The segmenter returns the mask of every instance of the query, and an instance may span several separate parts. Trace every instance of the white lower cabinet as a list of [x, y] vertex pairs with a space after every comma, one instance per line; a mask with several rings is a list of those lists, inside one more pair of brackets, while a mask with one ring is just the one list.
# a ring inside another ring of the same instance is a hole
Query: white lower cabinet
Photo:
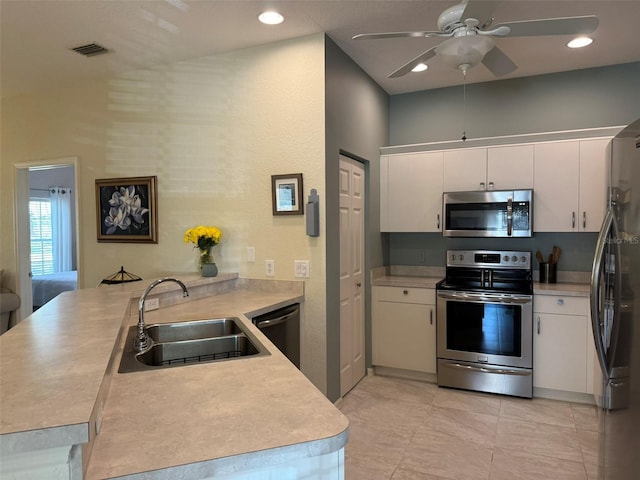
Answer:
[[373, 365], [435, 374], [436, 370], [436, 323], [435, 288], [417, 288], [373, 286], [372, 326]]
[[589, 308], [589, 300], [585, 297], [578, 297], [536, 294], [534, 298], [533, 347], [533, 387], [569, 392], [593, 394], [593, 341], [591, 335]]

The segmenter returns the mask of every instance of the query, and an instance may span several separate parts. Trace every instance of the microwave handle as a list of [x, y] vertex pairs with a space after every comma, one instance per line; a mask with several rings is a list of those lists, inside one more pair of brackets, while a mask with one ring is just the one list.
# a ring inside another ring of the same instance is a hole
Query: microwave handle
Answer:
[[507, 202], [507, 236], [512, 236], [513, 218], [513, 197], [509, 196]]

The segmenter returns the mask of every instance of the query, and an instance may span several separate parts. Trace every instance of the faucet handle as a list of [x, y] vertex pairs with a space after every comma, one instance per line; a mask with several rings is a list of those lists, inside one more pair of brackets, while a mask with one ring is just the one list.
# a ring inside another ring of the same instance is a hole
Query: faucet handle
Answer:
[[151, 345], [151, 340], [144, 328], [141, 331], [138, 327], [138, 333], [134, 339], [134, 350], [138, 352], [142, 352], [148, 349]]

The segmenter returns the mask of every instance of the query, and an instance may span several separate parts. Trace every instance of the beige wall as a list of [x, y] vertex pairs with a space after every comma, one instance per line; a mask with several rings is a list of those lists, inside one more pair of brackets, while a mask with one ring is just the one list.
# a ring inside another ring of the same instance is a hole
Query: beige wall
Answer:
[[[293, 261], [308, 258], [312, 277], [305, 283], [306, 293], [302, 370], [322, 391], [326, 390], [325, 250], [324, 219], [321, 215], [320, 237], [306, 237], [304, 216], [271, 216], [271, 174], [304, 173], [304, 202], [311, 187], [319, 191], [322, 214], [325, 195], [324, 140], [324, 36], [320, 34], [226, 54], [191, 60], [151, 70], [137, 71], [117, 78], [2, 100], [0, 264], [15, 288], [16, 265], [14, 239], [14, 163], [71, 156], [79, 156], [80, 254], [84, 287], [93, 287], [105, 276], [118, 270], [120, 266], [147, 279], [168, 273], [193, 272], [196, 267], [196, 252], [182, 240], [185, 229], [200, 224], [221, 227], [224, 237], [213, 253], [220, 269], [255, 278], [264, 278], [264, 259], [275, 259], [276, 279], [293, 279]], [[150, 245], [103, 243], [96, 242], [94, 179], [101, 178], [158, 175], [159, 243]], [[256, 263], [246, 263], [246, 247], [256, 247]]]

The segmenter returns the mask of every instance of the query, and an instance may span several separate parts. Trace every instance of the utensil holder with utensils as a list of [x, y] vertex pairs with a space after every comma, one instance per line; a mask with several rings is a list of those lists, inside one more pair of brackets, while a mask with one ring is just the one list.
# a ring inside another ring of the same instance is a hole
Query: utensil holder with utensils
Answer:
[[558, 246], [553, 246], [552, 253], [548, 256], [548, 260], [545, 262], [540, 250], [535, 253], [540, 266], [539, 277], [539, 283], [556, 283], [557, 273], [557, 264], [562, 250]]
[[540, 263], [540, 267], [539, 282], [542, 283], [556, 283], [557, 269], [557, 263], [552, 263], [544, 262]]

